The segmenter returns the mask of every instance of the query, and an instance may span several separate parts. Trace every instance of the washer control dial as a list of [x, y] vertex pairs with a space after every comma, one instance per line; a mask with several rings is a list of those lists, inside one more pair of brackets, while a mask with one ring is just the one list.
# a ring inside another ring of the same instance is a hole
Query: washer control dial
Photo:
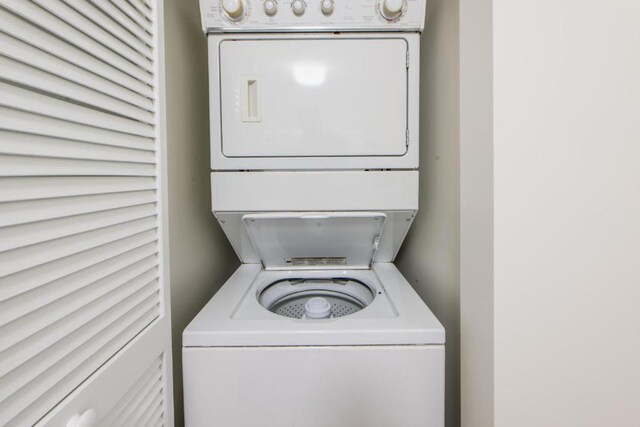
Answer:
[[276, 14], [277, 10], [277, 3], [273, 0], [266, 0], [264, 3], [264, 11], [268, 16], [272, 16]]
[[294, 0], [291, 4], [291, 6], [292, 10], [295, 15], [300, 16], [304, 14], [306, 9], [306, 5], [304, 1], [302, 0]]
[[402, 10], [404, 5], [404, 0], [381, 0], [380, 12], [385, 19], [389, 20], [393, 20], [397, 18], [402, 14]]
[[222, 8], [227, 17], [232, 20], [237, 21], [241, 20], [244, 16], [244, 6], [242, 0], [222, 0]]
[[334, 9], [334, 0], [322, 0], [321, 3], [321, 10], [324, 15], [330, 15], [333, 13]]

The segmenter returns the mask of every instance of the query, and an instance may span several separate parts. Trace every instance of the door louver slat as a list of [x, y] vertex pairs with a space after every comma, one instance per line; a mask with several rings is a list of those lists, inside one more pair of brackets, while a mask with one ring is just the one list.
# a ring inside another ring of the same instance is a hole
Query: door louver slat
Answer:
[[151, 204], [119, 209], [66, 217], [48, 221], [39, 222], [35, 224], [31, 223], [13, 227], [0, 229], [0, 252], [21, 248], [53, 240], [71, 236], [93, 230], [126, 223], [145, 218], [155, 217], [157, 210], [155, 204]]
[[84, 69], [96, 75], [120, 85], [149, 99], [153, 98], [153, 88], [147, 83], [142, 82], [107, 63], [100, 60], [91, 54], [71, 45], [38, 27], [29, 24], [4, 9], [0, 8], [0, 20], [4, 32], [23, 42], [43, 51], [50, 55], [44, 55], [42, 60], [48, 61], [50, 56], [58, 58], [80, 68]]
[[0, 154], [4, 154], [41, 157], [110, 161], [120, 161], [128, 163], [136, 163], [155, 164], [155, 156], [153, 152], [90, 143], [33, 135], [28, 135], [7, 131], [0, 130], [0, 138], [4, 142], [0, 148]]
[[124, 425], [122, 422], [130, 417], [137, 402], [141, 396], [146, 396], [162, 378], [161, 368], [162, 364], [162, 360], [156, 360], [127, 393], [123, 396], [109, 416], [104, 422], [105, 426], [115, 425], [117, 426]]
[[12, 156], [0, 155], [0, 176], [35, 176], [68, 175], [97, 175], [112, 176], [116, 175], [133, 176], [155, 176], [155, 165], [133, 163], [113, 162], [96, 161], [69, 159], [41, 158], [31, 156]]
[[0, 279], [0, 299], [6, 299], [59, 279], [78, 272], [82, 270], [149, 244], [157, 241], [156, 230], [149, 230], [105, 245], [70, 256], [4, 277]]
[[141, 30], [149, 33], [149, 28], [148, 21], [145, 17], [141, 15], [139, 11], [131, 5], [128, 1], [122, 0], [111, 0], [112, 3], [125, 14], [128, 18], [139, 26]]
[[[52, 397], [64, 393], [63, 396], [72, 391], [74, 383], [89, 376], [93, 372], [86, 368], [92, 365], [101, 365], [156, 317], [157, 306], [150, 304], [153, 296], [149, 298], [111, 324], [104, 330], [99, 331], [98, 339], [84, 343], [81, 350], [73, 353], [66, 359], [61, 360], [50, 369], [41, 375], [38, 382], [30, 383], [31, 387], [14, 394], [8, 399], [0, 404], [0, 409], [4, 415], [16, 417], [16, 424], [21, 424], [22, 414], [26, 411], [35, 411], [39, 412], [50, 408], [58, 402], [60, 398]], [[35, 393], [43, 395], [44, 399], [31, 403], [30, 395]], [[114, 342], [114, 338], [119, 338], [121, 342]]]
[[[157, 419], [162, 417], [163, 413], [162, 401], [163, 397], [162, 381], [163, 377], [163, 365], [162, 358], [158, 358], [141, 377], [135, 385], [123, 396], [110, 415], [104, 422], [104, 427], [113, 427], [143, 425], [155, 425]], [[136, 423], [135, 420], [137, 412], [140, 408], [148, 414], [148, 419], [147, 423]]]
[[[151, 191], [136, 191], [132, 192], [114, 193], [65, 198], [47, 199], [45, 203], [41, 200], [0, 204], [0, 222], [6, 225], [17, 225], [26, 223], [66, 217], [129, 207], [133, 207], [155, 202], [155, 193]], [[41, 209], [46, 202], [47, 210]]]
[[[19, 378], [23, 381], [39, 369], [46, 370], [48, 365], [46, 361], [64, 356], [62, 351], [53, 352], [57, 343], [61, 340], [71, 337], [74, 331], [87, 327], [91, 324], [91, 316], [108, 314], [107, 310], [116, 306], [118, 310], [123, 310], [134, 301], [133, 295], [149, 283], [153, 283], [156, 271], [150, 270], [146, 273], [127, 281], [121, 283], [116, 280], [122, 276], [128, 279], [131, 274], [127, 275], [128, 271], [121, 272], [110, 279], [115, 283], [107, 283], [101, 282], [96, 284], [97, 289], [87, 289], [79, 295], [79, 301], [58, 301], [50, 306], [45, 306], [41, 313], [35, 312], [10, 324], [12, 328], [11, 334], [7, 334], [0, 339], [0, 348], [3, 352], [0, 357], [3, 362], [3, 367], [1, 372], [5, 372], [7, 366], [13, 369], [11, 377], [16, 377], [16, 367], [24, 364], [24, 355], [29, 354], [37, 354], [36, 358], [28, 359], [37, 361], [37, 366], [32, 366], [28, 373], [23, 372]], [[101, 295], [101, 291], [106, 292], [100, 286], [104, 287], [109, 284], [116, 289]], [[95, 300], [83, 305], [82, 296], [86, 299], [94, 296]], [[42, 320], [42, 315], [51, 316], [50, 320], [46, 322]], [[80, 319], [87, 319], [85, 324], [76, 322]], [[71, 351], [68, 345], [63, 351]]]
[[99, 10], [91, 5], [91, 3], [84, 0], [63, 0], [69, 5], [94, 23], [129, 45], [132, 48], [141, 53], [147, 58], [152, 59], [153, 55], [153, 52], [151, 48], [124, 28], [112, 24], [112, 20]]
[[75, 10], [59, 0], [33, 0], [41, 7], [64, 20], [67, 23], [85, 34], [90, 34], [92, 38], [105, 47], [109, 49], [148, 72], [153, 72], [153, 64], [151, 60], [138, 52], [112, 35], [107, 31], [96, 25]]
[[153, 114], [102, 93], [78, 84], [58, 77], [15, 60], [0, 56], [0, 79], [42, 92], [47, 92], [58, 97], [66, 97], [80, 103], [121, 115], [130, 117], [145, 123], [153, 124]]
[[9, 275], [71, 255], [79, 253], [109, 243], [122, 239], [126, 237], [156, 228], [157, 224], [156, 217], [147, 219], [142, 219], [91, 231], [51, 241], [45, 242], [34, 247], [21, 248], [1, 253], [7, 265], [0, 269], [0, 275]]
[[152, 12], [148, 5], [142, 0], [129, 0], [129, 3], [146, 19], [150, 21], [152, 20], [151, 13]]
[[150, 263], [154, 265], [157, 261], [154, 256], [157, 250], [151, 245], [144, 246], [108, 260], [69, 276], [43, 285], [32, 290], [18, 295], [11, 303], [6, 300], [0, 302], [0, 326], [8, 323], [72, 294], [92, 285], [102, 279], [129, 268], [145, 268], [144, 272], [152, 267]]
[[0, 178], [0, 185], [6, 192], [0, 192], [0, 202], [7, 202], [46, 199], [61, 197], [68, 197], [88, 195], [99, 195], [114, 194], [138, 191], [153, 190], [157, 187], [154, 177], [65, 177], [50, 177], [44, 178], [40, 177]]
[[141, 28], [134, 22], [121, 10], [115, 6], [110, 2], [102, 0], [90, 0], [91, 3], [97, 8], [102, 10], [119, 24], [141, 40], [147, 45], [152, 46], [152, 38], [150, 33]]
[[44, 116], [104, 129], [114, 130], [122, 133], [150, 137], [154, 136], [153, 126], [99, 111], [57, 99], [4, 83], [0, 83], [0, 91], [2, 95], [0, 99], [0, 104], [6, 107]]
[[0, 106], [0, 129], [31, 134], [47, 136], [126, 148], [154, 151], [153, 139], [117, 132], [107, 129], [102, 129], [39, 115]]
[[110, 64], [114, 67], [145, 84], [152, 86], [153, 84], [152, 74], [134, 64], [103, 45], [91, 37], [86, 35], [69, 24], [59, 17], [54, 15], [37, 5], [28, 0], [0, 0], [0, 4], [22, 18], [40, 26], [45, 28], [59, 38], [67, 43], [76, 47], [96, 57], [106, 64]]
[[[98, 372], [129, 351], [140, 338], [159, 343], [158, 325], [167, 323], [163, 313], [164, 284], [161, 237], [159, 121], [159, 84], [156, 41], [155, 3], [139, 0], [0, 0], [0, 207], [0, 425], [39, 425], [65, 404], [78, 389], [94, 383]], [[166, 423], [164, 353], [149, 366], [151, 359], [165, 350], [158, 350], [141, 366], [148, 371], [136, 381], [129, 382], [127, 394], [106, 417], [112, 425], [146, 425]]]

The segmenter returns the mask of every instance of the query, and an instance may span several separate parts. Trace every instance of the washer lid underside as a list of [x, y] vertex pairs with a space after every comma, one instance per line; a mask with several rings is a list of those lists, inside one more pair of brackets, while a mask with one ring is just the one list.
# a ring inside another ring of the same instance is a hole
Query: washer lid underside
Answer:
[[322, 213], [278, 213], [248, 214], [243, 216], [242, 221], [253, 246], [265, 270], [320, 269], [369, 269], [378, 250], [387, 217], [385, 213], [377, 212], [324, 212]]

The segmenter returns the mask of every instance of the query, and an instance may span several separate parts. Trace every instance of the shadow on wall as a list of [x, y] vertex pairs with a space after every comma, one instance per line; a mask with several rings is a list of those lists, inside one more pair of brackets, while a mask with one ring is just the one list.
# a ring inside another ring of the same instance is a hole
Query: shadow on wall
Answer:
[[459, 47], [458, 0], [432, 0], [428, 2], [425, 31], [422, 36], [421, 61], [420, 184], [420, 210], [403, 246], [397, 258], [398, 267], [445, 327], [447, 336], [446, 353], [446, 427], [456, 427], [460, 425], [460, 394], [459, 297], [460, 259], [459, 255], [460, 225], [459, 181]]
[[170, 264], [174, 389], [175, 423], [177, 427], [184, 425], [183, 414], [181, 352], [181, 334], [187, 325], [237, 267], [240, 263], [211, 212], [210, 189], [207, 53], [206, 37], [202, 34], [198, 0], [165, 0], [165, 53], [167, 108], [167, 124]]

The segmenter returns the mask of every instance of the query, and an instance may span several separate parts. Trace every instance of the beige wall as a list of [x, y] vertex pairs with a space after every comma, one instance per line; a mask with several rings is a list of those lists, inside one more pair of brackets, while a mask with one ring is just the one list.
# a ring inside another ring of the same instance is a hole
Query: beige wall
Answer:
[[176, 426], [182, 425], [181, 335], [184, 328], [238, 265], [238, 260], [216, 222], [210, 209], [207, 58], [206, 39], [201, 30], [198, 0], [165, 0], [165, 33], [166, 65], [169, 219], [171, 298], [174, 369], [174, 389]]
[[492, 427], [494, 423], [494, 332], [493, 319], [494, 277], [493, 146], [493, 56], [492, 0], [460, 0], [460, 181], [461, 215], [460, 270], [461, 368], [461, 409], [462, 425], [466, 427]]
[[640, 3], [636, 0], [563, 0], [514, 1], [493, 0], [494, 32], [495, 291], [495, 402], [496, 426], [583, 426], [640, 426]]
[[459, 186], [458, 35], [458, 0], [430, 0], [428, 4], [426, 29], [422, 37], [421, 56], [422, 79], [421, 83], [420, 176], [420, 210], [413, 226], [397, 259], [397, 265], [445, 327], [447, 335], [446, 386], [446, 426], [452, 427], [460, 424], [459, 371]]
[[[640, 96], [640, 6], [636, 0], [616, 0], [605, 3], [594, 0], [515, 2], [511, 0], [461, 0], [461, 42], [462, 257], [462, 284], [463, 420], [465, 426], [527, 427], [604, 426], [628, 427], [640, 425], [640, 309]], [[490, 351], [477, 340], [492, 329], [493, 359], [486, 357]], [[471, 249], [480, 247], [468, 242], [475, 238], [491, 243], [488, 255]], [[466, 211], [486, 221], [466, 229]], [[495, 423], [477, 423], [488, 413], [483, 401], [492, 408]], [[493, 327], [488, 323], [483, 307], [492, 307]], [[473, 289], [473, 274], [481, 274], [476, 283], [485, 293]], [[486, 179], [493, 174], [492, 189], [486, 190]], [[483, 192], [488, 197], [483, 205], [476, 197]], [[466, 150], [477, 159], [465, 161]]]

